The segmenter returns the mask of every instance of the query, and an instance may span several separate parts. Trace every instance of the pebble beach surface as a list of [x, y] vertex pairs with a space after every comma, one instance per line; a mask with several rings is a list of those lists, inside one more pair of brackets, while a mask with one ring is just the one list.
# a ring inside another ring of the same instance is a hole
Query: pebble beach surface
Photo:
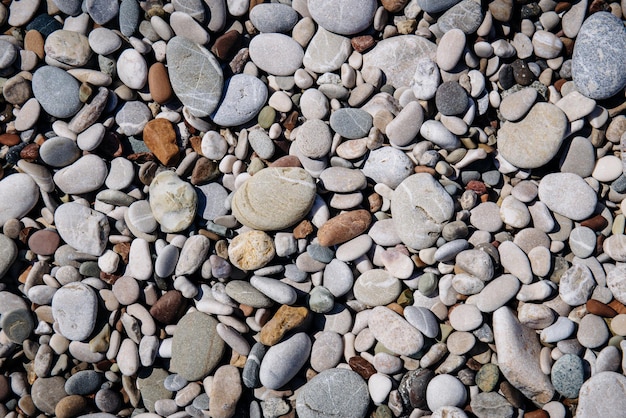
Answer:
[[509, 418], [626, 417], [626, 219], [620, 206], [626, 197], [626, 1], [402, 0], [4, 0], [0, 6], [0, 418], [21, 416], [166, 417]]

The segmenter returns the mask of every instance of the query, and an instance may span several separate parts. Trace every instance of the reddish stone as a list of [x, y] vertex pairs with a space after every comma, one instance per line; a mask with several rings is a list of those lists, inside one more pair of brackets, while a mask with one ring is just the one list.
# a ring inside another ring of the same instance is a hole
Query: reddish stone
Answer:
[[392, 13], [396, 13], [402, 11], [406, 5], [408, 1], [409, 0], [381, 0], [381, 3], [385, 10], [386, 10]]
[[241, 43], [240, 38], [240, 34], [235, 30], [231, 30], [218, 37], [215, 42], [211, 50], [216, 56], [218, 58], [222, 60], [226, 60], [230, 58], [238, 50]]
[[146, 145], [163, 165], [168, 166], [173, 166], [177, 164], [179, 160], [179, 149], [176, 140], [176, 133], [171, 122], [164, 118], [158, 118], [150, 121], [145, 125], [143, 133], [143, 140]]
[[610, 307], [614, 310], [619, 314], [626, 314], [626, 306], [614, 298], [608, 305]]
[[158, 321], [164, 324], [172, 324], [176, 322], [185, 304], [184, 298], [180, 292], [176, 290], [171, 290], [162, 295], [150, 309], [150, 315]]
[[351, 38], [351, 44], [354, 50], [360, 53], [365, 51], [374, 46], [375, 42], [374, 38], [370, 35], [362, 35], [364, 36], [359, 36]]
[[571, 8], [571, 3], [569, 2], [562, 1], [558, 3], [557, 4], [554, 11], [557, 13], [565, 12]]
[[590, 6], [589, 7], [589, 15], [590, 15], [597, 12], [604, 11], [610, 11], [610, 7], [606, 1], [602, 0], [593, 0]]
[[4, 133], [5, 134], [0, 134], [0, 145], [13, 146], [14, 146], [20, 143], [21, 141], [20, 137], [16, 134]]
[[343, 213], [332, 218], [322, 225], [317, 234], [319, 244], [323, 246], [331, 246], [343, 243], [360, 235], [368, 229], [371, 223], [371, 214], [366, 210], [360, 209]]
[[203, 184], [210, 181], [214, 179], [220, 175], [219, 168], [217, 163], [204, 157], [200, 157], [196, 162], [192, 172], [191, 179], [191, 183], [195, 185]]
[[586, 308], [589, 313], [603, 317], [612, 318], [618, 314], [615, 309], [606, 304], [594, 299], [591, 299], [586, 302]]
[[600, 231], [607, 227], [608, 225], [608, 220], [600, 214], [597, 215], [591, 218], [587, 219], [582, 222], [581, 221], [581, 226], [584, 226], [589, 228], [595, 231]]
[[27, 145], [20, 151], [20, 158], [21, 158], [28, 161], [35, 161], [39, 156], [39, 150], [40, 146], [35, 143], [31, 143]]
[[470, 180], [466, 186], [466, 190], [471, 190], [475, 192], [479, 196], [487, 193], [487, 189], [486, 185], [482, 182], [475, 180]]
[[523, 417], [526, 418], [549, 418], [549, 414], [546, 411], [538, 409], [539, 410], [536, 410], [524, 413]]
[[380, 210], [382, 206], [383, 200], [382, 201], [382, 196], [377, 193], [374, 192], [368, 196], [369, 212], [374, 213]]
[[299, 115], [300, 114], [296, 111], [292, 111], [285, 119], [282, 123], [285, 128], [286, 129], [290, 131], [294, 129], [297, 124]]
[[301, 167], [301, 163], [298, 157], [296, 156], [291, 155], [287, 155], [277, 159], [271, 163], [270, 162], [269, 167]]
[[166, 66], [158, 61], [150, 67], [148, 74], [148, 85], [151, 96], [154, 101], [161, 104], [168, 102], [173, 97], [173, 92]]
[[39, 230], [31, 235], [28, 241], [28, 245], [31, 251], [32, 251], [36, 254], [46, 256], [54, 254], [60, 243], [60, 238], [57, 232], [53, 230]]
[[357, 373], [366, 380], [376, 373], [376, 369], [366, 360], [360, 356], [354, 356], [349, 359], [349, 366]]

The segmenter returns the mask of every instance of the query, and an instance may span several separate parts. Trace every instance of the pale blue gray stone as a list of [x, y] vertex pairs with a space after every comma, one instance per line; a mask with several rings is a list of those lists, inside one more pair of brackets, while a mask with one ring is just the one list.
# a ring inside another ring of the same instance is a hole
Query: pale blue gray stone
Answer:
[[214, 55], [205, 48], [183, 37], [177, 36], [168, 41], [166, 53], [169, 74], [172, 87], [177, 96], [195, 117], [204, 117], [210, 115], [216, 108], [222, 95], [223, 83], [223, 73], [220, 65]]
[[572, 56], [572, 79], [579, 92], [592, 99], [606, 99], [616, 94], [626, 86], [626, 69], [623, 64], [626, 60], [626, 29], [621, 20], [610, 13], [605, 11], [592, 14], [583, 23], [576, 39]]
[[454, 213], [454, 204], [452, 199], [440, 183], [435, 180], [430, 174], [420, 173], [407, 177], [397, 188], [392, 195], [391, 204], [391, 211], [396, 231], [403, 242], [410, 247], [418, 250], [432, 246], [438, 238], [442, 230], [444, 223], [451, 219]]
[[183, 12], [199, 22], [203, 22], [205, 18], [205, 14], [204, 5], [202, 0], [175, 0], [171, 2], [175, 11]]
[[94, 370], [81, 370], [69, 377], [65, 384], [65, 391], [70, 395], [88, 395], [94, 393], [99, 389], [104, 377], [102, 373], [99, 373]]
[[260, 381], [266, 388], [276, 390], [288, 383], [298, 372], [308, 360], [312, 345], [309, 336], [305, 333], [301, 332], [295, 334], [279, 343], [269, 348], [262, 361], [259, 372]]
[[34, 73], [32, 79], [32, 86], [33, 94], [45, 111], [52, 116], [59, 118], [68, 118], [78, 112], [83, 105], [79, 98], [79, 91], [80, 85], [78, 81], [65, 71], [59, 68], [50, 66], [43, 66]]
[[323, 416], [331, 416], [339, 418], [362, 418], [366, 416], [370, 400], [367, 385], [361, 376], [352, 370], [336, 368], [323, 371], [310, 380], [298, 393], [296, 400], [296, 408], [299, 418], [319, 418]]
[[55, 137], [47, 140], [43, 143], [39, 149], [39, 154], [42, 161], [46, 164], [53, 167], [64, 167], [76, 161], [81, 155], [81, 151], [74, 140], [63, 137]]
[[119, 16], [119, 22], [120, 30], [124, 36], [131, 37], [137, 29], [139, 24], [140, 18], [141, 9], [137, 1], [138, 0], [122, 0], [120, 5]]
[[433, 59], [436, 53], [436, 44], [423, 37], [414, 35], [403, 35], [388, 38], [377, 43], [373, 49], [363, 55], [363, 68], [372, 67], [377, 67], [381, 69], [386, 77], [387, 84], [391, 84], [393, 87], [398, 88], [411, 85], [412, 80], [419, 61], [425, 57]]
[[343, 35], [353, 35], [366, 29], [373, 20], [377, 5], [376, 0], [318, 0], [309, 2], [308, 8], [312, 18], [322, 27], [332, 32]]
[[0, 279], [2, 279], [13, 263], [17, 257], [18, 252], [17, 247], [14, 241], [3, 234], [0, 234]]
[[150, 110], [146, 104], [140, 101], [129, 101], [124, 104], [115, 115], [115, 119], [121, 133], [128, 136], [137, 135], [142, 133], [145, 126], [152, 117]]
[[306, 68], [320, 74], [338, 70], [347, 59], [352, 51], [351, 43], [349, 38], [328, 31], [322, 27], [319, 27], [316, 33], [311, 40], [308, 45], [303, 59], [303, 63]]
[[[39, 199], [39, 189], [36, 183], [28, 174], [20, 173], [16, 173], [5, 177], [0, 182], [0, 227], [4, 225], [9, 219], [20, 219], [33, 209]], [[19, 199], [15, 199], [15, 196], [19, 196]]]
[[78, 251], [96, 256], [100, 256], [103, 252], [106, 246], [110, 229], [108, 221], [105, 215], [75, 202], [69, 202], [59, 206], [55, 212], [54, 218], [58, 233], [64, 241]]
[[18, 52], [14, 45], [9, 42], [0, 39], [0, 69], [5, 69], [9, 67], [14, 63], [18, 56]]
[[94, 154], [87, 154], [68, 166], [56, 172], [53, 178], [54, 182], [64, 193], [71, 194], [82, 194], [92, 192], [98, 190], [105, 182], [108, 172], [106, 164], [100, 157]]
[[99, 25], [103, 25], [115, 18], [118, 14], [120, 9], [118, 1], [102, 0], [85, 0], [84, 6], [86, 10], [89, 14], [93, 21]]
[[509, 403], [505, 397], [495, 392], [481, 392], [472, 397], [470, 405], [472, 409], [473, 414], [480, 418], [514, 418], [516, 409]]
[[414, 164], [406, 154], [397, 148], [389, 147], [382, 147], [370, 152], [362, 170], [366, 177], [370, 178], [377, 183], [382, 183], [394, 189], [404, 180], [413, 173]]
[[578, 175], [571, 173], [552, 173], [543, 177], [539, 185], [538, 194], [539, 198], [550, 210], [573, 220], [578, 221], [588, 218], [595, 211], [597, 200], [596, 192]]
[[270, 159], [274, 154], [275, 150], [275, 146], [273, 141], [265, 131], [261, 129], [251, 129], [248, 134], [248, 139], [251, 149], [256, 153], [259, 158], [266, 160]]
[[53, 2], [60, 11], [70, 16], [76, 16], [81, 13], [82, 0], [53, 0]]
[[289, 76], [294, 74], [297, 69], [301, 67], [303, 60], [304, 52], [301, 46], [291, 37], [283, 34], [275, 33], [263, 33], [256, 36], [250, 41], [249, 48], [250, 59], [262, 70], [272, 75], [281, 76]]
[[467, 35], [473, 34], [479, 27], [483, 20], [483, 15], [480, 3], [473, 0], [463, 0], [446, 11], [437, 21], [438, 29], [444, 33], [456, 28], [461, 30]]
[[285, 33], [290, 31], [298, 21], [298, 13], [290, 6], [285, 4], [275, 3], [264, 3], [256, 5], [250, 12], [249, 15], [250, 20], [254, 26], [259, 32], [272, 33]]
[[198, 213], [201, 214], [202, 218], [206, 220], [211, 221], [220, 216], [226, 215], [228, 213], [228, 209], [225, 203], [229, 193], [222, 185], [216, 182], [212, 182], [207, 184], [195, 187], [198, 197]]
[[52, 315], [59, 328], [60, 333], [66, 338], [72, 341], [82, 341], [88, 338], [94, 330], [98, 308], [98, 299], [95, 292], [91, 287], [79, 282], [74, 282], [62, 286], [55, 294], [52, 301]]
[[219, 125], [227, 127], [236, 126], [248, 122], [258, 115], [259, 112], [266, 102], [268, 97], [268, 93], [267, 86], [259, 78], [245, 74], [237, 74], [226, 81], [223, 96], [217, 108], [211, 116], [212, 121]]

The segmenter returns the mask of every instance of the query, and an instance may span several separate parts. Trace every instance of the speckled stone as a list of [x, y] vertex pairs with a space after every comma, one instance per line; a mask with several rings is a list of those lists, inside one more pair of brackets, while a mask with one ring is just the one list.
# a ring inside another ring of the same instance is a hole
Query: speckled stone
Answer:
[[150, 196], [149, 200], [152, 213], [164, 232], [179, 232], [187, 228], [193, 222], [197, 208], [197, 195], [190, 184], [182, 180], [173, 171], [164, 171], [157, 175], [150, 185]]
[[336, 368], [321, 372], [305, 384], [298, 393], [296, 400], [296, 410], [300, 418], [314, 418], [331, 415], [339, 417], [346, 417], [363, 418], [366, 414], [370, 400], [367, 385], [360, 375], [350, 370]]

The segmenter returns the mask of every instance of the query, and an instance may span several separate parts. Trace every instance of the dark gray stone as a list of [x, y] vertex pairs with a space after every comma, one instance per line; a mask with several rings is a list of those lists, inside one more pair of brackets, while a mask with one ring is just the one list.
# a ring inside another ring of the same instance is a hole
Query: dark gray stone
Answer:
[[118, 14], [119, 10], [119, 5], [118, 1], [104, 0], [86, 0], [84, 5], [87, 12], [91, 17], [94, 22], [100, 25], [103, 25], [115, 18]]
[[608, 12], [597, 12], [586, 19], [580, 29], [574, 47], [572, 58], [572, 77], [576, 87], [582, 94], [593, 99], [606, 99], [616, 94], [626, 86], [626, 68], [623, 64], [626, 60], [626, 29], [621, 20]]
[[441, 12], [450, 8], [459, 2], [459, 0], [419, 0], [417, 2], [421, 9], [428, 13], [436, 13]]
[[120, 5], [119, 16], [119, 22], [120, 30], [122, 34], [128, 37], [132, 36], [138, 27], [140, 19], [140, 15], [141, 11], [140, 7], [136, 0], [123, 0]]
[[427, 408], [426, 397], [426, 391], [429, 381], [435, 376], [434, 372], [429, 369], [420, 369], [422, 368], [410, 371], [405, 374], [401, 381], [398, 389], [405, 407], [409, 410], [416, 408], [425, 409]]
[[261, 343], [257, 342], [251, 349], [242, 372], [242, 380], [244, 385], [248, 388], [257, 388], [261, 386], [259, 374], [260, 366], [264, 356], [267, 351], [267, 347]]
[[82, 4], [82, 0], [53, 0], [53, 2], [58, 8], [62, 12], [68, 15], [72, 16], [76, 16], [81, 13]]
[[461, 87], [459, 83], [455, 81], [443, 82], [439, 87], [438, 87], [435, 98], [437, 109], [444, 115], [449, 116], [458, 115], [464, 112], [468, 105], [468, 99], [466, 91]]
[[317, 375], [301, 388], [296, 399], [296, 410], [300, 418], [317, 418], [321, 416], [331, 416], [339, 418], [361, 418], [366, 416], [370, 400], [366, 382], [355, 372], [345, 369], [328, 369]]
[[47, 140], [43, 143], [39, 150], [41, 160], [48, 165], [54, 167], [64, 167], [76, 161], [82, 154], [75, 141], [68, 138], [60, 137], [56, 137]]

